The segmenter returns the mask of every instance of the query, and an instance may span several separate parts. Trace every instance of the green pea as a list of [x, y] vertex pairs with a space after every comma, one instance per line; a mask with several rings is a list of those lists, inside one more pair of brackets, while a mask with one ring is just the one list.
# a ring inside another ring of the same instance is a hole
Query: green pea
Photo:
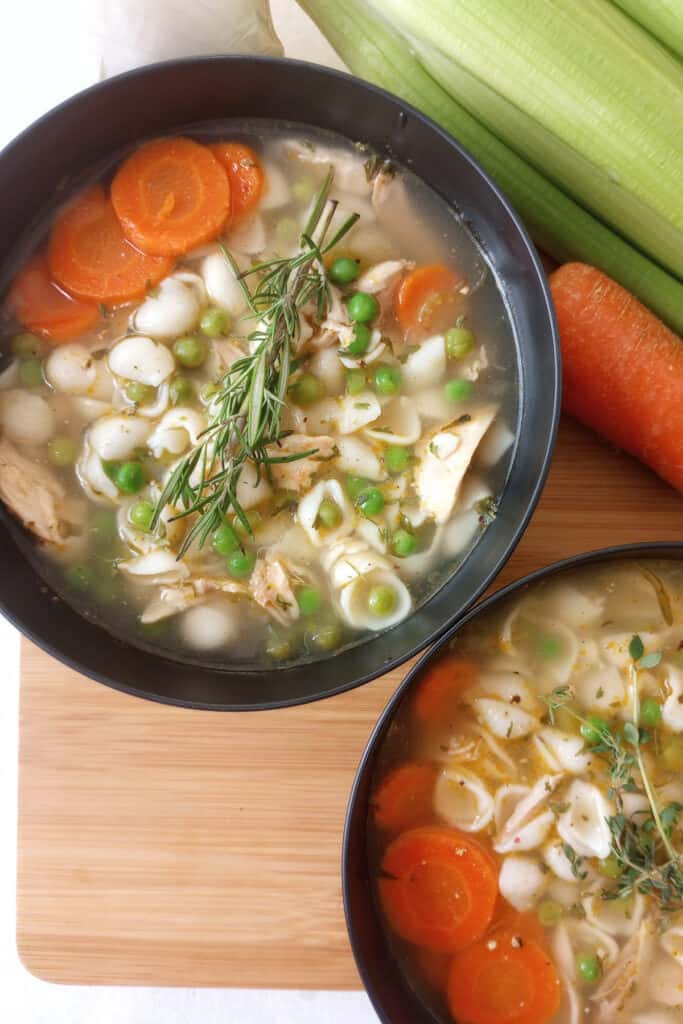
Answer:
[[324, 499], [319, 506], [317, 518], [318, 522], [324, 527], [330, 529], [338, 526], [342, 518], [342, 513], [337, 503], [330, 499]]
[[600, 874], [607, 878], [614, 879], [618, 878], [622, 872], [622, 868], [616, 856], [612, 854], [606, 858], [599, 861], [598, 868]]
[[12, 351], [17, 357], [23, 359], [40, 357], [44, 351], [44, 345], [41, 339], [32, 333], [24, 332], [14, 336], [11, 343]]
[[130, 381], [127, 385], [125, 391], [127, 396], [130, 401], [138, 405], [150, 404], [156, 398], [156, 390], [153, 386], [144, 384], [136, 381]]
[[557, 900], [548, 899], [540, 902], [536, 909], [536, 914], [539, 921], [544, 927], [552, 927], [558, 924], [562, 920], [564, 913], [562, 905]]
[[229, 556], [240, 548], [240, 542], [236, 532], [230, 524], [226, 522], [221, 525], [212, 535], [212, 546], [217, 553], [224, 556]]
[[462, 358], [469, 353], [474, 346], [475, 342], [474, 334], [468, 329], [461, 327], [453, 327], [446, 331], [445, 338], [447, 354], [451, 358], [458, 359]]
[[236, 550], [227, 557], [227, 568], [230, 575], [237, 579], [245, 578], [250, 575], [254, 567], [256, 558], [253, 552], [246, 550]]
[[370, 345], [372, 334], [371, 330], [363, 323], [356, 323], [353, 327], [353, 339], [349, 345], [345, 348], [345, 353], [353, 357], [360, 357], [366, 353]]
[[679, 772], [683, 771], [683, 742], [678, 738], [672, 738], [663, 748], [661, 756], [666, 769], [673, 772]]
[[291, 657], [293, 652], [291, 639], [287, 636], [269, 628], [266, 641], [266, 652], [273, 660], [280, 661], [284, 661]]
[[152, 522], [155, 511], [155, 507], [152, 502], [145, 500], [136, 503], [129, 509], [129, 518], [132, 524], [138, 529], [147, 532], [151, 530]]
[[292, 243], [296, 241], [300, 234], [300, 229], [296, 220], [291, 217], [283, 217], [276, 223], [276, 235], [281, 242]]
[[201, 386], [200, 391], [200, 397], [204, 403], [209, 404], [211, 401], [220, 390], [220, 384], [216, 381], [208, 381]]
[[225, 310], [218, 307], [209, 307], [203, 313], [200, 319], [199, 326], [202, 333], [210, 338], [217, 338], [225, 335], [228, 331], [231, 324], [231, 320], [229, 315]]
[[137, 461], [127, 461], [118, 465], [114, 474], [114, 481], [120, 492], [127, 494], [134, 494], [139, 492], [145, 484], [145, 475], [141, 463]]
[[444, 389], [446, 397], [449, 401], [456, 402], [463, 401], [470, 397], [472, 390], [471, 382], [463, 379], [454, 379], [447, 382]]
[[407, 470], [410, 464], [412, 456], [412, 452], [410, 448], [403, 446], [391, 445], [386, 448], [384, 455], [385, 466], [390, 474], [399, 474]]
[[661, 723], [662, 715], [662, 711], [660, 703], [655, 698], [647, 697], [642, 702], [640, 709], [640, 721], [643, 726], [651, 728], [655, 728]]
[[561, 638], [554, 634], [542, 634], [536, 640], [535, 649], [538, 657], [545, 660], [551, 660], [559, 656], [562, 652], [563, 648]]
[[87, 591], [93, 588], [95, 584], [95, 573], [93, 567], [88, 564], [77, 563], [68, 567], [65, 571], [65, 581], [70, 588], [81, 591]]
[[194, 396], [194, 388], [191, 381], [187, 378], [176, 374], [171, 380], [169, 386], [169, 397], [172, 405], [176, 405], [183, 404], [192, 400]]
[[369, 485], [369, 481], [364, 478], [356, 476], [347, 476], [345, 483], [345, 488], [348, 495], [354, 501]]
[[374, 375], [374, 380], [375, 390], [380, 394], [387, 396], [391, 396], [397, 394], [401, 387], [402, 379], [401, 371], [398, 367], [385, 364], [381, 364], [377, 366]]
[[171, 624], [169, 619], [163, 619], [156, 622], [146, 623], [138, 621], [136, 624], [138, 632], [142, 635], [144, 639], [155, 642], [168, 641], [171, 631]]
[[118, 535], [116, 514], [113, 510], [105, 509], [98, 509], [92, 515], [89, 526], [89, 532], [93, 537], [97, 546], [103, 548], [109, 546]]
[[28, 358], [20, 362], [19, 369], [19, 378], [22, 384], [31, 388], [40, 386], [44, 383], [44, 379], [42, 363], [37, 358]]
[[321, 398], [324, 392], [324, 388], [322, 382], [311, 373], [304, 372], [295, 382], [292, 387], [292, 396], [295, 403], [299, 405], [304, 406], [312, 404]]
[[75, 441], [69, 437], [64, 436], [54, 438], [48, 442], [47, 449], [48, 460], [54, 465], [58, 467], [66, 467], [72, 465], [76, 460], [78, 448]]
[[316, 189], [316, 185], [312, 178], [304, 177], [293, 182], [291, 186], [291, 193], [294, 200], [298, 203], [303, 204], [310, 201], [315, 193]]
[[576, 959], [576, 965], [579, 976], [585, 981], [589, 983], [593, 983], [597, 981], [601, 974], [601, 968], [600, 963], [597, 957], [588, 953], [578, 953]]
[[379, 303], [375, 296], [368, 293], [360, 292], [354, 292], [347, 301], [347, 309], [350, 319], [355, 322], [367, 323], [375, 319], [378, 315], [380, 311]]
[[413, 534], [403, 529], [399, 529], [393, 535], [391, 544], [393, 552], [396, 556], [401, 558], [410, 556], [416, 551], [417, 545], [417, 540]]
[[241, 520], [236, 517], [233, 522], [233, 527], [240, 536], [246, 538], [252, 536], [258, 527], [262, 520], [261, 512], [257, 509], [253, 509], [245, 516], [250, 528], [251, 529], [247, 530]]
[[371, 588], [368, 598], [368, 609], [374, 615], [384, 617], [390, 615], [396, 606], [397, 600], [396, 592], [393, 587], [383, 584], [379, 584]]
[[346, 389], [349, 395], [354, 395], [358, 394], [364, 390], [366, 386], [366, 380], [365, 373], [359, 369], [352, 369], [346, 371]]
[[208, 353], [206, 342], [202, 339], [196, 336], [185, 336], [175, 341], [173, 345], [173, 353], [177, 362], [182, 366], [186, 368], [195, 369], [201, 366], [204, 362]]
[[331, 622], [317, 624], [309, 633], [308, 637], [312, 646], [320, 650], [329, 651], [334, 649], [339, 646], [341, 639], [341, 629], [338, 623]]
[[365, 517], [370, 517], [377, 516], [382, 512], [385, 503], [383, 494], [378, 488], [372, 487], [361, 492], [356, 499], [357, 506]]
[[608, 723], [602, 718], [598, 716], [589, 716], [585, 721], [581, 723], [580, 730], [581, 735], [587, 743], [594, 745], [600, 743], [605, 735], [609, 730]]
[[[329, 269], [328, 274], [331, 281], [338, 285], [344, 285], [352, 283], [358, 278], [360, 271], [359, 261], [347, 257], [335, 259]], [[367, 318], [372, 320], [372, 317]]]
[[318, 588], [311, 586], [307, 586], [299, 589], [296, 595], [298, 606], [303, 616], [310, 616], [315, 614], [320, 610], [322, 603], [322, 596]]

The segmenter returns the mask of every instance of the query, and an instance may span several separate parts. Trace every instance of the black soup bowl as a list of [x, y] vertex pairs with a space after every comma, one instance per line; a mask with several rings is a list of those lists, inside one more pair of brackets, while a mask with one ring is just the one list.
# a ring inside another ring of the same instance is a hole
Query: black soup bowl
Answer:
[[287, 666], [269, 671], [190, 664], [122, 642], [100, 626], [83, 618], [55, 596], [21, 553], [21, 530], [4, 511], [0, 511], [0, 608], [27, 636], [58, 659], [99, 681], [139, 696], [189, 707], [222, 710], [269, 708], [313, 700], [352, 688], [403, 662], [440, 636], [482, 592], [504, 564], [524, 530], [542, 488], [554, 442], [559, 409], [559, 349], [554, 317], [542, 267], [521, 223], [497, 187], [457, 142], [417, 111], [387, 93], [350, 76], [310, 64], [265, 58], [231, 56], [180, 60], [145, 67], [98, 84], [60, 105], [29, 128], [0, 154], [0, 292], [7, 286], [32, 224], [46, 218], [86, 171], [151, 137], [191, 132], [202, 123], [230, 118], [283, 120], [326, 129], [364, 143], [408, 166], [457, 211], [479, 243], [504, 300], [514, 336], [521, 391], [515, 452], [497, 518], [453, 577], [405, 622], [320, 663]]
[[343, 896], [347, 927], [358, 970], [382, 1024], [443, 1024], [443, 1015], [438, 1016], [437, 1007], [430, 1007], [408, 980], [391, 948], [375, 896], [375, 887], [371, 875], [368, 824], [370, 796], [385, 740], [405, 701], [411, 698], [424, 670], [441, 656], [452, 640], [473, 621], [497, 609], [512, 596], [518, 595], [530, 585], [566, 571], [615, 560], [654, 558], [683, 562], [683, 542], [654, 542], [601, 549], [569, 558], [535, 571], [496, 592], [463, 617], [410, 671], [381, 714], [363, 753], [349, 799], [343, 841], [342, 866]]

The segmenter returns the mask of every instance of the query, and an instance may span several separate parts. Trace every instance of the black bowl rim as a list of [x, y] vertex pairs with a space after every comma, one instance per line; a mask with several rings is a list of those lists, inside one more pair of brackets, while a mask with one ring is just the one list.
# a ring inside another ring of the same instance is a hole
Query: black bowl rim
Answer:
[[506, 585], [472, 608], [455, 624], [414, 665], [388, 701], [374, 726], [361, 756], [350, 792], [345, 818], [341, 857], [343, 906], [348, 935], [358, 972], [375, 1011], [382, 1024], [395, 1024], [385, 1013], [360, 952], [360, 944], [354, 922], [349, 889], [350, 859], [349, 850], [353, 829], [352, 819], [361, 785], [365, 782], [381, 740], [398, 707], [416, 679], [431, 660], [439, 655], [448, 642], [480, 614], [484, 614], [516, 592], [542, 579], [582, 566], [620, 558], [659, 557], [683, 560], [683, 541], [654, 541], [632, 543], [589, 550], [543, 566]]
[[[548, 339], [552, 349], [553, 373], [549, 385], [553, 392], [550, 414], [550, 429], [540, 441], [540, 471], [525, 501], [525, 509], [502, 552], [459, 611], [460, 615], [467, 613], [508, 561], [524, 533], [540, 497], [548, 475], [558, 430], [561, 407], [561, 359], [558, 327], [547, 278], [537, 251], [520, 217], [499, 186], [459, 141], [424, 113], [390, 92], [344, 71], [311, 62], [282, 57], [236, 54], [215, 54], [165, 60], [146, 64], [93, 84], [60, 102], [25, 128], [0, 151], [0, 160], [27, 141], [55, 116], [79, 104], [82, 99], [106, 88], [112, 83], [143, 78], [156, 68], [176, 68], [219, 63], [272, 66], [284, 70], [291, 66], [316, 74], [330, 82], [349, 81], [361, 86], [368, 94], [390, 100], [438, 135], [468, 163], [485, 182], [510, 219], [525, 250], [538, 292], [538, 301], [547, 316]], [[12, 609], [10, 601], [0, 588], [0, 612], [22, 633], [43, 650], [69, 667], [119, 691], [159, 703], [199, 710], [236, 711], [269, 710], [309, 703], [352, 690], [398, 667], [437, 641], [454, 626], [453, 615], [409, 649], [373, 669], [337, 686], [315, 694], [249, 704], [215, 703], [163, 696], [121, 682], [106, 673], [83, 667], [77, 660], [61, 653], [56, 645], [43, 639], [30, 623]], [[222, 671], [249, 674], [249, 666], [237, 666]], [[155, 660], [171, 664], [175, 661], [155, 653]], [[311, 661], [311, 667], [324, 666], [328, 658]], [[286, 673], [287, 666], [269, 671]], [[126, 644], [146, 655], [145, 649]]]

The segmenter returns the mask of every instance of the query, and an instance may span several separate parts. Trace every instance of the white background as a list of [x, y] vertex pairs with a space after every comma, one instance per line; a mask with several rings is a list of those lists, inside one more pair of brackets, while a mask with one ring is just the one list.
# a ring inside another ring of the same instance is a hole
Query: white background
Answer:
[[[17, 959], [15, 940], [16, 791], [18, 692], [18, 635], [0, 617], [0, 656], [2, 692], [0, 698], [0, 1007], [0, 1019], [8, 1024], [220, 1024], [373, 1024], [377, 1021], [364, 993], [282, 992], [263, 991], [66, 987], [44, 984], [27, 973]], [[68, 16], [71, 0], [5, 0], [0, 37], [0, 147], [42, 112], [95, 79], [95, 62], [77, 44]], [[338, 63], [327, 45], [292, 0], [272, 0], [274, 20], [288, 55], [324, 63]], [[204, 7], [212, 0], [187, 0], [188, 7]], [[230, 0], [222, 0], [223, 9], [229, 18]]]

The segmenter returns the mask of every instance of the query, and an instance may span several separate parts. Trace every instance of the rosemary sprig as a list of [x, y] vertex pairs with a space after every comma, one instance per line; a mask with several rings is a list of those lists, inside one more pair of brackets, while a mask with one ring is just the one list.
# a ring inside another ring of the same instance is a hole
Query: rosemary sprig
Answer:
[[[639, 726], [640, 700], [638, 670], [656, 667], [661, 660], [661, 652], [646, 654], [640, 636], [634, 635], [629, 646], [630, 657], [629, 676], [632, 705], [632, 716], [620, 733], [598, 718], [585, 719], [568, 707], [574, 696], [569, 686], [556, 687], [545, 699], [548, 722], [553, 725], [559, 709], [564, 708], [585, 727], [582, 731], [588, 750], [606, 759], [609, 781], [608, 797], [614, 801], [616, 813], [607, 818], [611, 841], [611, 852], [619, 871], [614, 887], [603, 891], [603, 898], [610, 900], [628, 896], [635, 891], [652, 896], [664, 911], [671, 912], [683, 908], [683, 870], [680, 853], [673, 847], [672, 836], [678, 824], [683, 805], [672, 802], [660, 808], [642, 753], [642, 746], [650, 741], [650, 735]], [[649, 809], [625, 815], [623, 793], [638, 792], [646, 796]], [[574, 868], [574, 861], [565, 850]]]
[[[288, 258], [275, 257], [240, 272], [228, 250], [222, 249], [241, 285], [252, 317], [259, 322], [248, 338], [250, 353], [234, 362], [221, 379], [211, 403], [211, 420], [194, 448], [178, 463], [166, 482], [155, 509], [153, 529], [167, 505], [176, 510], [173, 519], [196, 517], [178, 553], [180, 558], [195, 540], [201, 548], [231, 508], [248, 534], [252, 529], [237, 497], [237, 484], [247, 460], [255, 464], [258, 480], [262, 471], [269, 474], [271, 464], [295, 461], [315, 454], [316, 449], [278, 456], [271, 449], [288, 435], [281, 428], [281, 417], [294, 361], [293, 351], [300, 332], [300, 310], [310, 303], [314, 305], [318, 322], [324, 319], [330, 302], [330, 288], [323, 259], [360, 218], [356, 213], [348, 217], [330, 239], [326, 238], [338, 204], [329, 198], [334, 173], [331, 168], [313, 204], [310, 216], [301, 236], [299, 252]], [[253, 290], [246, 284], [248, 277], [258, 280]]]

